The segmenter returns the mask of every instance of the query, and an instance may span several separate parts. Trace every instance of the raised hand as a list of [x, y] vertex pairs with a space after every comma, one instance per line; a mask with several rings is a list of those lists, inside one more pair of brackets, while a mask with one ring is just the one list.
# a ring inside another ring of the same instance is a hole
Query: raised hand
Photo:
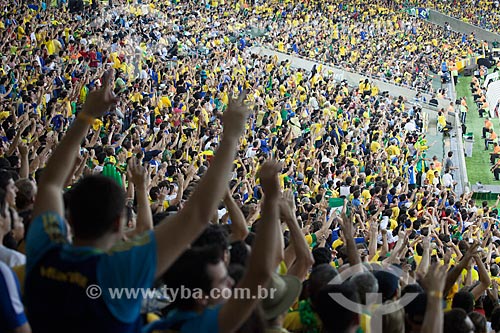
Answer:
[[346, 213], [347, 209], [347, 203], [345, 199], [344, 204], [344, 206], [341, 215], [340, 224], [342, 228], [343, 234], [344, 232], [345, 237], [352, 237], [354, 233], [353, 226], [353, 224], [351, 220], [347, 215]]
[[187, 170], [186, 175], [189, 176], [194, 176], [196, 174], [197, 170], [197, 168], [192, 165], [190, 165]]
[[491, 281], [492, 287], [492, 294], [493, 298], [495, 298], [498, 303], [498, 291], [499, 293], [498, 283], [496, 279], [492, 279]]
[[478, 252], [479, 243], [475, 242], [469, 247], [469, 248], [462, 258], [462, 263], [463, 261], [466, 267], [467, 265], [470, 261]]
[[398, 233], [398, 240], [401, 240], [399, 239], [403, 240], [406, 236], [406, 235], [405, 231], [401, 228]]
[[20, 155], [22, 156], [26, 156], [28, 153], [28, 146], [26, 144], [22, 143], [18, 146], [18, 147]]
[[106, 112], [108, 111], [111, 106], [117, 103], [119, 99], [115, 96], [113, 92], [114, 82], [114, 69], [109, 69], [111, 70], [106, 71], [104, 75], [101, 89], [93, 91], [88, 95], [85, 103], [83, 107], [83, 113], [94, 118], [102, 116]]
[[223, 132], [224, 136], [229, 136], [234, 138], [238, 138], [243, 132], [245, 128], [245, 123], [250, 111], [249, 107], [244, 103], [247, 95], [247, 91], [243, 90], [236, 99], [230, 99], [228, 107], [223, 116]]
[[127, 168], [127, 175], [130, 181], [136, 186], [145, 186], [147, 181], [148, 175], [146, 168], [142, 166], [139, 159], [135, 157], [134, 157], [129, 160], [129, 162]]
[[280, 214], [287, 222], [292, 220], [295, 216], [296, 209], [294, 197], [292, 190], [288, 190], [283, 193], [282, 199], [279, 204], [280, 208]]
[[423, 279], [421, 283], [426, 292], [430, 295], [435, 294], [432, 296], [438, 296], [442, 297], [442, 294], [445, 286], [446, 280], [446, 274], [448, 269], [448, 265], [440, 265], [439, 263], [435, 263], [435, 264], [431, 266], [428, 272]]
[[450, 250], [448, 250], [444, 255], [444, 266], [449, 267], [449, 264], [451, 260], [452, 251]]
[[272, 196], [277, 197], [280, 193], [280, 184], [279, 180], [278, 175], [282, 167], [280, 163], [274, 160], [269, 160], [264, 163], [259, 170], [258, 175], [263, 191], [266, 196]]
[[184, 182], [185, 178], [183, 173], [181, 172], [179, 172], [175, 175], [177, 175], [178, 183], [178, 185], [182, 185]]
[[166, 197], [168, 193], [168, 189], [167, 187], [163, 187], [163, 189], [162, 187], [158, 196], [159, 202], [161, 202], [165, 201]]

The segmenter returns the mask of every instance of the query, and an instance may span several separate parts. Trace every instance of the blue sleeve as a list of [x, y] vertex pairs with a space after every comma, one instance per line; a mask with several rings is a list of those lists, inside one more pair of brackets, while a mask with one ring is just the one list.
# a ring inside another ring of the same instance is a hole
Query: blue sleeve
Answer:
[[0, 261], [0, 295], [3, 295], [0, 298], [0, 332], [11, 331], [27, 323], [27, 320], [24, 311], [23, 305], [21, 301], [19, 283], [14, 273], [7, 265]]
[[150, 288], [153, 284], [156, 270], [157, 256], [157, 249], [154, 231], [149, 231], [131, 240], [117, 244], [111, 251], [101, 257], [97, 265], [97, 280], [102, 292], [102, 296], [108, 308], [115, 318], [123, 322], [128, 323], [135, 320], [140, 311], [141, 305], [144, 298], [139, 291], [138, 297], [113, 297], [110, 292], [110, 288], [135, 288], [135, 290]]
[[357, 244], [361, 244], [365, 243], [365, 238], [363, 237], [356, 237], [355, 239], [355, 243]]
[[184, 324], [181, 329], [181, 333], [189, 333], [193, 332], [204, 333], [218, 333], [219, 331], [218, 318], [222, 305], [218, 305], [218, 306], [211, 308], [206, 309], [202, 314]]
[[26, 253], [27, 259], [26, 270], [27, 274], [31, 269], [46, 252], [55, 246], [66, 243], [68, 243], [67, 236], [68, 233], [65, 221], [61, 216], [53, 212], [47, 212], [36, 217], [31, 223], [26, 240]]
[[336, 228], [332, 230], [331, 237], [332, 243], [339, 238], [339, 232], [340, 228]]

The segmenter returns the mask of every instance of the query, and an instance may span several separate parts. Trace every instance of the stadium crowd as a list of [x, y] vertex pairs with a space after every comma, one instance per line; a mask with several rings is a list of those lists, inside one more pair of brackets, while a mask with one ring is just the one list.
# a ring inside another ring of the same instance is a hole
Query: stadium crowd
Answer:
[[496, 0], [470, 0], [464, 1], [448, 0], [442, 1], [420, 0], [388, 0], [384, 1], [387, 6], [393, 9], [409, 9], [414, 8], [433, 9], [442, 13], [470, 24], [495, 33], [499, 33], [499, 19], [498, 12], [500, 8], [500, 1]]
[[264, 5], [257, 8], [257, 13], [266, 12], [270, 15], [278, 18], [268, 27], [269, 33], [264, 40], [265, 45], [271, 45], [279, 51], [292, 53], [333, 64], [353, 72], [362, 73], [371, 77], [426, 92], [433, 92], [433, 78], [446, 79], [447, 70], [442, 68], [442, 63], [451, 63], [473, 55], [481, 49], [480, 42], [468, 36], [438, 28], [429, 22], [412, 17], [402, 10], [393, 11], [378, 2], [370, 3], [356, 1], [343, 4], [323, 3], [317, 7], [305, 12], [300, 6], [294, 8], [291, 4], [280, 9], [278, 13], [270, 6]]
[[496, 33], [500, 33], [500, 29], [499, 26], [500, 22], [499, 18], [500, 2], [497, 0], [458, 1], [455, 0], [451, 1], [418, 1], [414, 4], [429, 8], [433, 8], [443, 13], [461, 20], [468, 23]]
[[[246, 4], [241, 2], [181, 3], [153, 2], [138, 5], [113, 2], [114, 7], [93, 7], [77, 14], [42, 4], [0, 0], [4, 10], [0, 25], [1, 52], [0, 175], [0, 331], [29, 332], [147, 332], [160, 331], [203, 332], [379, 332], [379, 320], [382, 332], [499, 332], [498, 282], [500, 271], [498, 210], [486, 202], [475, 203], [471, 194], [455, 193], [453, 155], [428, 157], [423, 111], [402, 98], [381, 92], [367, 79], [354, 88], [336, 80], [320, 64], [309, 73], [274, 57], [251, 53], [251, 45], [265, 45], [375, 75], [383, 75], [397, 83], [430, 90], [427, 74], [438, 70], [443, 60], [478, 42], [455, 35], [444, 38], [444, 32], [404, 16], [385, 4], [341, 6], [327, 2]], [[145, 297], [114, 297], [109, 288], [162, 288], [201, 290], [201, 297], [168, 298], [159, 293]], [[212, 290], [230, 290], [247, 289], [247, 298], [213, 296]], [[274, 297], [258, 299], [261, 286], [275, 290]], [[329, 295], [336, 294], [359, 305], [355, 310]], [[248, 34], [254, 28], [267, 31], [263, 36]], [[331, 30], [332, 46], [321, 44]], [[366, 296], [381, 293], [380, 301]], [[376, 47], [392, 35], [385, 46]], [[378, 67], [367, 65], [380, 59]]]

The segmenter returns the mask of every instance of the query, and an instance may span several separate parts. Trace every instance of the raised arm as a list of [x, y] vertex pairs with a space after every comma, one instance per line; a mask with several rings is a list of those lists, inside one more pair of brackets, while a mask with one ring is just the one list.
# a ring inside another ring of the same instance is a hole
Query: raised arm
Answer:
[[426, 292], [427, 300], [427, 304], [421, 331], [423, 333], [439, 333], [443, 332], [443, 308], [442, 304], [443, 296], [443, 291], [445, 283], [446, 270], [448, 265], [441, 266], [438, 264], [434, 264], [429, 271], [422, 282], [424, 288]]
[[29, 177], [29, 162], [28, 153], [29, 151], [28, 146], [23, 143], [24, 144], [20, 144], [18, 148], [20, 156], [21, 161], [21, 165], [19, 173], [21, 179], [24, 179]]
[[17, 130], [16, 136], [14, 138], [12, 143], [9, 147], [9, 149], [7, 153], [6, 154], [7, 156], [11, 156], [14, 153], [18, 146], [21, 140], [22, 135], [23, 133], [29, 125], [29, 121], [27, 120], [26, 120], [22, 122]]
[[97, 131], [95, 131], [93, 135], [89, 144], [89, 147], [94, 147], [96, 144], [99, 137], [101, 131], [101, 127], [99, 127]]
[[491, 283], [491, 280], [484, 264], [478, 254], [474, 258], [475, 261], [478, 269], [479, 281], [480, 283], [472, 289], [471, 293], [473, 294], [475, 300], [479, 299], [480, 296], [483, 295], [484, 291], [488, 289]]
[[236, 100], [232, 100], [224, 114], [224, 127], [223, 138], [209, 168], [184, 206], [176, 215], [169, 217], [159, 226], [155, 230], [155, 235], [157, 242], [157, 277], [163, 274], [166, 270], [199, 235], [207, 226], [210, 218], [216, 210], [225, 193], [231, 176], [231, 172], [239, 138], [243, 132], [249, 109], [244, 103], [247, 93], [242, 93]]
[[129, 180], [135, 185], [135, 189], [137, 196], [137, 223], [133, 235], [139, 234], [145, 231], [153, 229], [153, 219], [147, 191], [149, 174], [148, 174], [146, 168], [141, 165], [140, 161], [136, 156], [129, 160], [127, 173]]
[[297, 221], [295, 213], [295, 204], [293, 194], [291, 190], [287, 190], [283, 195], [283, 199], [280, 203], [280, 212], [288, 227], [290, 232], [290, 240], [292, 244], [288, 245], [293, 247], [295, 255], [295, 259], [289, 268], [288, 274], [296, 276], [301, 280], [304, 280], [308, 271], [314, 262], [311, 252]]
[[346, 204], [345, 202], [341, 217], [341, 225], [346, 246], [349, 264], [352, 267], [361, 264], [361, 259], [359, 255], [353, 235], [353, 224], [350, 218], [345, 214], [346, 208]]
[[475, 243], [471, 245], [463, 257], [457, 265], [447, 273], [446, 279], [446, 283], [443, 291], [445, 296], [446, 296], [453, 286], [462, 272], [467, 266], [472, 257], [476, 254], [479, 243]]
[[[171, 200], [168, 201], [169, 206], [177, 206], [182, 200], [185, 187], [185, 184], [186, 180], [185, 180], [182, 172], [180, 172], [176, 174], [178, 179], [177, 184], [177, 192], [176, 197]], [[189, 174], [188, 177], [189, 179]]]
[[262, 219], [251, 254], [247, 271], [240, 282], [237, 287], [242, 289], [250, 291], [250, 297], [243, 299], [238, 297], [229, 299], [221, 308], [218, 318], [219, 327], [221, 333], [228, 333], [236, 331], [250, 315], [259, 301], [257, 296], [259, 289], [267, 284], [272, 273], [276, 268], [276, 260], [279, 255], [278, 250], [275, 244], [282, 237], [279, 222], [279, 208], [278, 203], [280, 196], [280, 186], [278, 175], [280, 168], [279, 164], [272, 162], [267, 162], [261, 167], [260, 177], [265, 195], [262, 207]]
[[425, 236], [423, 239], [422, 244], [423, 250], [422, 259], [417, 269], [417, 273], [419, 273], [423, 275], [427, 274], [430, 262], [430, 241], [429, 237]]
[[233, 198], [229, 189], [228, 188], [226, 195], [224, 199], [224, 203], [228, 211], [231, 222], [230, 226], [231, 230], [230, 238], [231, 242], [239, 241], [243, 241], [247, 236], [249, 232], [246, 223], [243, 213]]
[[73, 177], [70, 177], [70, 185], [73, 179], [78, 180], [83, 173], [85, 169], [89, 154], [88, 151], [84, 153], [84, 155], [79, 157], [79, 164], [73, 175]]
[[112, 80], [113, 74], [113, 69], [105, 73], [103, 87], [99, 90], [94, 91], [89, 94], [81, 112], [58, 146], [57, 146], [49, 160], [41, 178], [35, 203], [34, 208], [33, 216], [37, 216], [45, 212], [52, 211], [64, 217], [64, 208], [62, 192], [66, 180], [74, 170], [68, 166], [73, 165], [79, 151], [80, 144], [87, 133], [91, 124], [95, 118], [104, 114], [117, 100], [112, 91], [112, 84], [108, 81]]
[[13, 85], [10, 85], [8, 90], [7, 90], [5, 94], [0, 94], [0, 99], [3, 99], [10, 94], [13, 88]]
[[[194, 178], [196, 174], [197, 168], [192, 165], [188, 168], [186, 176], [183, 182], [182, 189], [180, 185], [178, 186], [180, 187], [179, 190], [185, 191], [188, 187], [190, 183]], [[182, 196], [181, 197], [182, 199]]]
[[374, 257], [375, 257], [377, 251], [378, 233], [378, 223], [374, 220], [370, 225], [370, 231], [369, 250], [369, 254], [368, 258], [370, 261]]

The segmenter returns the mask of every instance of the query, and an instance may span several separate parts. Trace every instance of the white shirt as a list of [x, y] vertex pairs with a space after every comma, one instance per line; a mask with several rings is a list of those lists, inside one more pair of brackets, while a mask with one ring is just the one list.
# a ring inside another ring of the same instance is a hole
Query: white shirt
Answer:
[[96, 174], [100, 174], [103, 170], [103, 166], [98, 165], [93, 169], [93, 173]]
[[442, 181], [444, 186], [447, 187], [452, 187], [453, 183], [453, 179], [451, 174], [449, 173], [445, 173], [442, 177]]
[[209, 113], [212, 113], [214, 108], [213, 107], [211, 103], [210, 102], [206, 102], [204, 106], [206, 111]]
[[221, 210], [218, 210], [218, 219], [220, 220], [227, 212], [226, 208], [222, 208]]
[[312, 98], [311, 96], [310, 103], [311, 107], [315, 110], [318, 110], [319, 108], [319, 104], [316, 98], [313, 96]]
[[17, 251], [8, 248], [2, 245], [0, 245], [0, 260], [12, 268], [12, 267], [24, 265], [26, 264], [26, 256], [23, 254]]
[[212, 143], [212, 141], [210, 140], [205, 144], [204, 149], [204, 150], [208, 150], [210, 147]]
[[339, 181], [342, 182], [342, 179], [340, 178], [334, 178], [333, 181], [334, 186], [336, 186]]
[[257, 149], [254, 149], [253, 145], [252, 147], [248, 148], [245, 155], [246, 158], [253, 158], [257, 153]]
[[350, 186], [341, 185], [343, 186], [340, 187], [340, 196], [342, 196], [349, 197], [350, 193]]
[[144, 69], [142, 69], [140, 73], [140, 77], [138, 78], [143, 79], [148, 79], [149, 76], [146, 70]]
[[325, 156], [322, 157], [321, 163], [327, 163], [329, 164], [333, 161], [325, 155]]
[[435, 186], [439, 184], [439, 178], [438, 177], [434, 177], [433, 181], [433, 185]]

